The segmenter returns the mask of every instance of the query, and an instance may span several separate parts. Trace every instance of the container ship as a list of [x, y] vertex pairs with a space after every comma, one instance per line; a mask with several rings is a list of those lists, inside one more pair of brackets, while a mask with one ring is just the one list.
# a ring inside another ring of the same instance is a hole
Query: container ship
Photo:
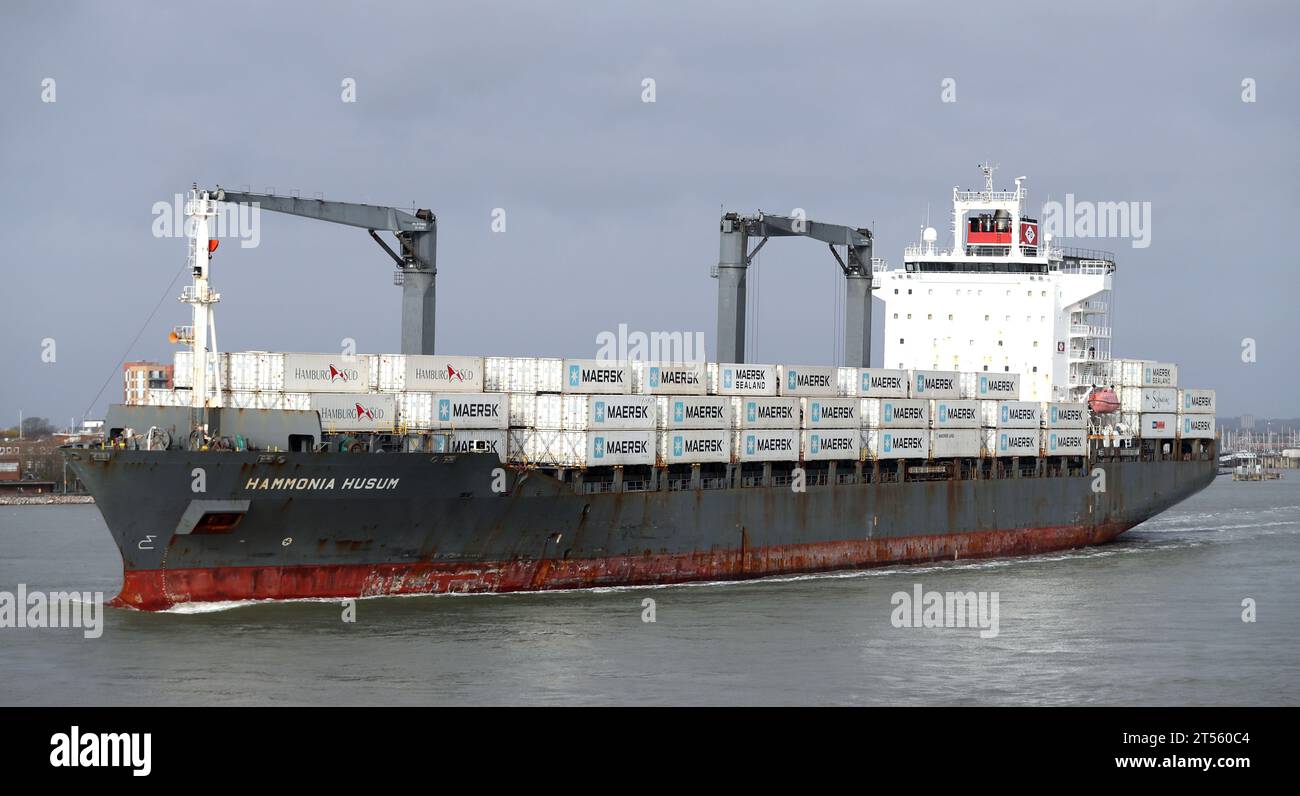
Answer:
[[[778, 215], [726, 213], [720, 219], [716, 361], [662, 355], [629, 360], [443, 355], [433, 348], [436, 221], [433, 213], [218, 189], [190, 191], [190, 260], [193, 281], [179, 297], [192, 308], [192, 323], [177, 327], [174, 384], [108, 410], [104, 442], [63, 449], [69, 465], [92, 493], [122, 555], [125, 579], [114, 605], [152, 611], [190, 602], [567, 589], [730, 580], [1053, 551], [1106, 542], [1209, 485], [1216, 475], [1214, 390], [1180, 388], [1174, 363], [1111, 358], [1109, 317], [1114, 255], [1056, 247], [1025, 212], [1026, 189], [994, 190], [992, 167], [984, 167], [985, 189], [953, 190], [952, 248], [939, 248], [937, 231], [926, 227], [897, 270], [874, 256], [871, 230]], [[219, 243], [210, 233], [221, 207], [252, 206], [366, 229], [395, 263], [403, 297], [402, 354], [217, 352], [210, 268]], [[773, 237], [803, 237], [826, 243], [845, 276], [845, 360], [835, 365], [760, 364], [746, 361], [746, 276], [754, 254]], [[886, 306], [884, 362], [870, 363], [872, 295]], [[395, 250], [376, 231], [395, 235]]]

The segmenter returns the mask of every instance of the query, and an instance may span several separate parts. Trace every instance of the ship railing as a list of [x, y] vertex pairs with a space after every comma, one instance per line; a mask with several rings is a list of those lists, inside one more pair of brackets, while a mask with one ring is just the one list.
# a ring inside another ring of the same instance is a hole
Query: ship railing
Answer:
[[723, 489], [728, 488], [729, 485], [726, 478], [720, 477], [715, 477], [711, 478], [701, 478], [701, 485], [702, 489]]
[[955, 201], [962, 202], [1001, 202], [1018, 201], [1020, 197], [1018, 191], [958, 190], [955, 194]]

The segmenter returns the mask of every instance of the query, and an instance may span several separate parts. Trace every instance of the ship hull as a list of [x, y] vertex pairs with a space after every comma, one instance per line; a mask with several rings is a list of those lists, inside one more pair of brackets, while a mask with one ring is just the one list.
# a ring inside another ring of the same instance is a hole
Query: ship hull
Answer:
[[[778, 487], [575, 494], [571, 485], [536, 472], [504, 472], [494, 455], [281, 454], [114, 451], [94, 457], [82, 450], [69, 463], [90, 489], [123, 555], [125, 576], [116, 604], [149, 610], [198, 601], [352, 597], [453, 592], [501, 592], [667, 584], [849, 570], [890, 564], [1034, 554], [1103, 543], [1207, 486], [1216, 475], [1213, 461], [1106, 462], [1095, 465], [1105, 471], [1103, 490], [1097, 475], [810, 486], [802, 493]], [[239, 520], [205, 528], [194, 520], [205, 511]]]

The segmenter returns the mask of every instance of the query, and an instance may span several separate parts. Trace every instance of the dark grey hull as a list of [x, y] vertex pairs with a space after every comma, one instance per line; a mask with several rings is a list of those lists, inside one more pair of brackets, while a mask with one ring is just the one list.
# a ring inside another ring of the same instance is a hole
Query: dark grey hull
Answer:
[[1214, 458], [1196, 461], [1100, 462], [1089, 467], [1105, 470], [1105, 491], [1095, 491], [1095, 475], [823, 485], [798, 493], [785, 486], [576, 494], [572, 485], [536, 471], [504, 470], [494, 455], [191, 452], [69, 450], [70, 464], [92, 493], [121, 551], [126, 575], [119, 603], [154, 609], [185, 601], [348, 596], [451, 591], [507, 591], [732, 579], [958, 558], [1028, 554], [1104, 542], [1202, 489], [1216, 477]]

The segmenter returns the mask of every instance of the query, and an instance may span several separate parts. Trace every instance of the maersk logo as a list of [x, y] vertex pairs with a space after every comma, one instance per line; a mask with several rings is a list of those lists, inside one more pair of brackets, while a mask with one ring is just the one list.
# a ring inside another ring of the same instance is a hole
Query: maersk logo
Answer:
[[1000, 435], [999, 447], [1001, 451], [1006, 451], [1008, 448], [1008, 435], [1004, 433]]
[[821, 421], [821, 411], [819, 402], [813, 402], [811, 407], [812, 423], [818, 423]]
[[[1051, 407], [1050, 411], [1051, 423], [1055, 425], [1058, 421], [1058, 407]], [[1054, 445], [1055, 436], [1053, 435], [1052, 439]]]
[[599, 459], [604, 458], [604, 438], [600, 436], [594, 437], [594, 458]]
[[657, 389], [659, 385], [660, 368], [656, 367], [649, 367], [649, 387], [652, 389]]
[[979, 382], [979, 390], [980, 394], [987, 394], [988, 390], [988, 378], [985, 376], [981, 376]]
[[886, 433], [883, 437], [884, 445], [883, 452], [887, 454], [892, 452], [893, 448], [893, 439], [892, 434]]
[[756, 421], [757, 417], [757, 407], [756, 402], [751, 401], [747, 403], [746, 412], [747, 421], [752, 423]]
[[605, 405], [604, 401], [597, 401], [594, 406], [594, 422], [599, 424], [605, 422]]
[[[948, 418], [947, 407], [945, 404], [939, 404], [939, 421], [941, 424], [946, 423]], [[982, 387], [983, 385], [983, 379], [982, 381]]]
[[820, 438], [818, 434], [810, 435], [810, 442], [811, 454], [816, 454], [820, 452]]
[[581, 377], [580, 367], [577, 365], [570, 365], [569, 371], [568, 382], [570, 387], [576, 387], [580, 385]]
[[916, 390], [919, 392], [923, 392], [925, 389], [925, 380], [923, 376], [918, 374], [916, 381]]
[[674, 421], [679, 423], [684, 422], [685, 410], [685, 406], [684, 402], [679, 400], [674, 403]]
[[746, 455], [752, 455], [755, 453], [755, 437], [752, 433], [746, 436]]
[[893, 422], [893, 418], [894, 416], [892, 403], [884, 403], [884, 422], [889, 423]]
[[791, 390], [795, 390], [798, 382], [797, 375], [797, 371], [791, 369], [788, 373], [788, 382], [787, 389]]
[[729, 369], [724, 369], [724, 388], [731, 389], [733, 385], [733, 370], [728, 368]]
[[680, 435], [675, 435], [673, 442], [673, 453], [674, 457], [679, 457], [683, 456], [683, 437]]
[[448, 399], [440, 399], [439, 404], [439, 421], [449, 421], [451, 416], [451, 401]]

